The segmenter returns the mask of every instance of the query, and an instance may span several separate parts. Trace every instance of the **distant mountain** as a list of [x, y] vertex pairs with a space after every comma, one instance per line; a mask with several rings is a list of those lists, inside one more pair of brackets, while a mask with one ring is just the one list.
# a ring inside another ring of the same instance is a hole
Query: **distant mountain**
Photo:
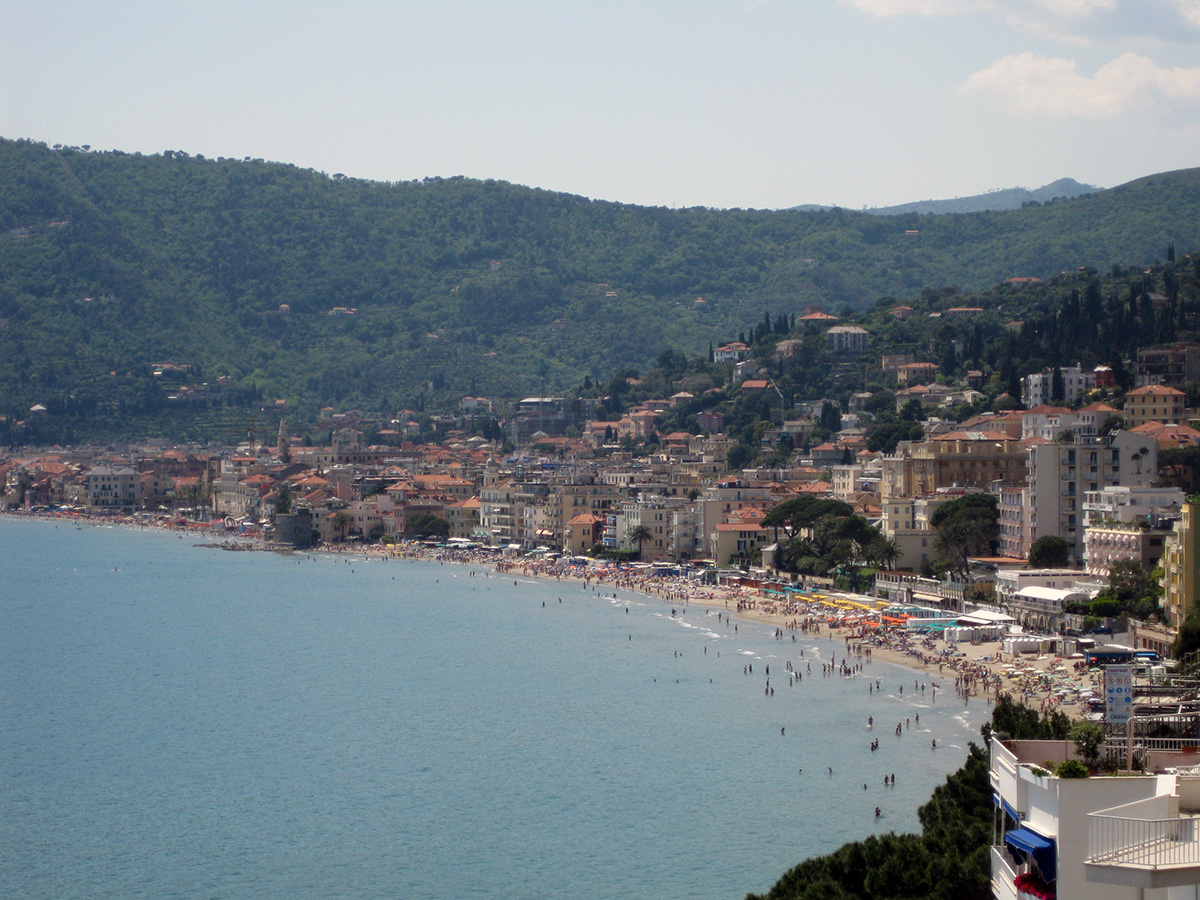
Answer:
[[1032, 190], [1020, 187], [997, 190], [983, 194], [946, 200], [927, 200], [892, 206], [869, 209], [865, 211], [877, 215], [895, 215], [908, 213], [933, 214], [1001, 211], [1019, 209], [1032, 202], [1043, 203], [1069, 199], [1102, 191], [1102, 188], [1081, 183], [1071, 178], [1062, 178], [1040, 188]]
[[[913, 213], [922, 214], [941, 214], [1015, 210], [1032, 203], [1042, 204], [1097, 193], [1105, 189], [1081, 183], [1071, 178], [1062, 178], [1040, 188], [1032, 190], [1020, 187], [997, 190], [978, 195], [944, 200], [926, 200], [891, 206], [870, 208], [862, 211], [870, 214], [888, 216]], [[821, 211], [833, 208], [829, 206], [806, 204], [790, 208], [794, 211]]]

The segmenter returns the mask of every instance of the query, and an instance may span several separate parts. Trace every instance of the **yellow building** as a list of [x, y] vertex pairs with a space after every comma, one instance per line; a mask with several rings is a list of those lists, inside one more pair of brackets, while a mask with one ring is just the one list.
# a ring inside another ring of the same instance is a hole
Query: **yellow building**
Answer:
[[585, 513], [580, 513], [569, 520], [566, 524], [566, 530], [564, 534], [564, 549], [568, 555], [583, 555], [591, 552], [596, 545], [603, 541], [605, 518]]
[[1200, 557], [1200, 498], [1187, 498], [1182, 507], [1182, 517], [1175, 527], [1175, 533], [1167, 542], [1161, 562], [1163, 573], [1163, 596], [1162, 605], [1171, 624], [1177, 628], [1194, 608], [1197, 583], [1197, 564]]
[[1163, 385], [1148, 385], [1132, 390], [1126, 394], [1123, 415], [1127, 428], [1135, 428], [1148, 422], [1181, 423], [1185, 415], [1185, 406], [1186, 394], [1178, 389]]

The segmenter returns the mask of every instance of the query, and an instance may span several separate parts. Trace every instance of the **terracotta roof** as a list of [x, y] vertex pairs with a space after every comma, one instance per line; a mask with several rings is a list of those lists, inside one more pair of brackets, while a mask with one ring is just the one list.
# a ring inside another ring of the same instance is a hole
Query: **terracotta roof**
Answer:
[[1128, 392], [1125, 396], [1146, 395], [1177, 396], [1187, 396], [1184, 392], [1168, 386], [1167, 385], [1147, 385]]
[[1044, 404], [1040, 404], [1024, 411], [1022, 415], [1058, 415], [1069, 414], [1073, 412], [1069, 407], [1057, 407]]

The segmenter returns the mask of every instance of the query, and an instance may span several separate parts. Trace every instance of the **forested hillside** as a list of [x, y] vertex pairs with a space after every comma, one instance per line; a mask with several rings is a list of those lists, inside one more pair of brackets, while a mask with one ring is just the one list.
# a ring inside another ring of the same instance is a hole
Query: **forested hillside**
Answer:
[[1171, 244], [1195, 247], [1200, 208], [1200, 169], [1160, 175], [1087, 197], [1001, 213], [877, 216], [837, 209], [821, 212], [641, 208], [488, 181], [440, 179], [384, 185], [254, 160], [208, 160], [177, 152], [146, 156], [0, 140], [0, 413], [19, 418], [35, 404], [56, 404], [84, 418], [151, 412], [168, 403], [153, 364], [188, 366], [181, 380], [204, 387], [206, 406], [236, 406], [278, 397], [303, 407], [352, 403], [379, 409], [434, 406], [473, 392], [501, 396], [559, 390], [627, 366], [644, 366], [667, 348], [693, 356], [769, 311], [787, 316], [815, 304], [837, 313], [869, 307], [886, 296], [910, 302], [930, 287], [988, 288], [1012, 275], [1044, 277], [1075, 267], [1151, 263]]

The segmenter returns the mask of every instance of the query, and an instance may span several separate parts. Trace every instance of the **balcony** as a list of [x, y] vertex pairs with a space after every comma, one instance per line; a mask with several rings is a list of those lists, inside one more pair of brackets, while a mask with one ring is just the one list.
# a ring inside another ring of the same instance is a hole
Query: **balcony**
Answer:
[[991, 849], [992, 896], [998, 900], [1018, 900], [1019, 894], [1014, 884], [1015, 879], [1019, 873], [1019, 868], [1012, 865], [1005, 848], [994, 846]]
[[1179, 797], [1159, 796], [1088, 815], [1089, 853], [1084, 863], [1088, 881], [1153, 889], [1196, 884], [1200, 878], [1200, 820], [1192, 815], [1178, 813]]

